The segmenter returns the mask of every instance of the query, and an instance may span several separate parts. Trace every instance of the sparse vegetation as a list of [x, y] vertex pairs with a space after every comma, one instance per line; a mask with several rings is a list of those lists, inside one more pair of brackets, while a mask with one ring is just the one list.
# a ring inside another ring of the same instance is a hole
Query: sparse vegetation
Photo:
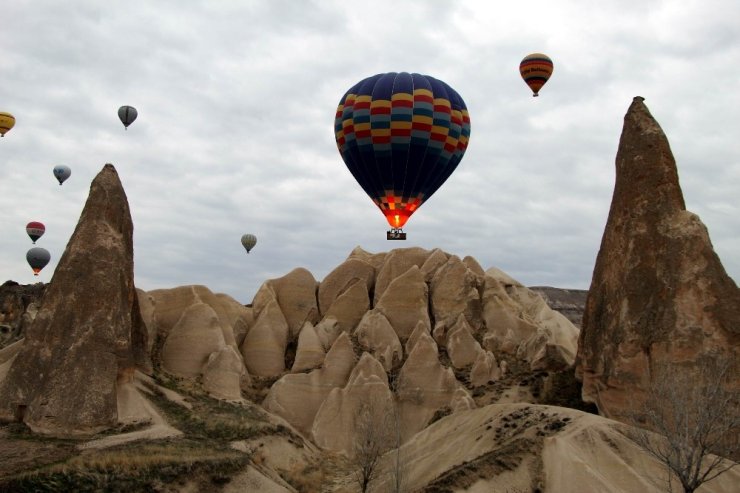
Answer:
[[[162, 377], [157, 380], [160, 385], [185, 395], [192, 409], [170, 400], [159, 389], [151, 388], [150, 400], [166, 418], [169, 423], [184, 433], [184, 438], [131, 443], [105, 449], [81, 451], [76, 447], [83, 439], [56, 439], [35, 434], [20, 422], [4, 425], [2, 432], [14, 448], [27, 450], [21, 473], [0, 475], [0, 492], [93, 491], [124, 491], [128, 493], [142, 491], [167, 491], [170, 485], [183, 485], [187, 482], [196, 482], [200, 490], [213, 489], [231, 480], [231, 476], [244, 468], [250, 460], [250, 455], [230, 448], [228, 442], [268, 435], [282, 435], [299, 448], [303, 446], [303, 438], [293, 434], [286, 426], [271, 423], [265, 413], [251, 403], [240, 405], [214, 399], [195, 389], [184, 389], [176, 379]], [[116, 427], [116, 434], [140, 429], [141, 425]], [[110, 435], [111, 430], [92, 437], [86, 437], [84, 441]], [[315, 479], [318, 473], [314, 471], [305, 480]]]
[[141, 444], [84, 453], [62, 462], [19, 474], [0, 483], [0, 492], [47, 492], [70, 491], [81, 492], [92, 491], [131, 492], [156, 491], [163, 484], [171, 482], [185, 482], [185, 478], [208, 484], [222, 484], [228, 481], [230, 475], [244, 467], [249, 459], [247, 455], [232, 450], [215, 448], [213, 444], [199, 443], [186, 440]]
[[356, 479], [363, 493], [367, 491], [370, 484], [378, 475], [380, 459], [387, 450], [398, 447], [398, 437], [399, 433], [395, 413], [378, 404], [378, 402], [367, 398], [362, 401], [355, 418], [353, 447], [351, 461], [356, 470]]
[[284, 426], [271, 424], [264, 413], [251, 403], [243, 405], [234, 404], [218, 400], [203, 394], [188, 394], [189, 402], [194, 406], [192, 410], [170, 400], [159, 392], [155, 391], [150, 397], [152, 401], [166, 416], [168, 421], [176, 428], [182, 431], [186, 436], [224, 441], [242, 440], [259, 436], [271, 434], [293, 435]]
[[625, 434], [644, 450], [665, 465], [668, 473], [668, 487], [671, 492], [673, 480], [677, 480], [685, 493], [692, 493], [704, 483], [711, 481], [735, 466], [740, 452], [740, 393], [736, 387], [732, 388], [731, 376], [737, 371], [736, 362], [728, 358], [720, 357], [713, 359], [707, 358], [699, 361], [696, 366], [665, 365], [653, 369], [652, 380], [642, 407], [629, 415], [629, 419], [657, 432], [662, 438], [647, 430], [633, 427], [626, 430]]

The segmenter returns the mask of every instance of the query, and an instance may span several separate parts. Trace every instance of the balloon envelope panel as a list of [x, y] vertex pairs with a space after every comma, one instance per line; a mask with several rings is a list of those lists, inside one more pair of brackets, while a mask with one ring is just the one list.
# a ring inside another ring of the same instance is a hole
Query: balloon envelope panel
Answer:
[[64, 165], [58, 165], [53, 168], [53, 173], [59, 182], [60, 185], [71, 176], [71, 170], [68, 166]]
[[539, 91], [552, 75], [554, 67], [552, 60], [547, 55], [540, 53], [534, 53], [524, 57], [520, 64], [520, 74], [525, 82], [533, 92], [533, 96], [537, 96]]
[[50, 253], [46, 249], [38, 247], [33, 248], [29, 249], [26, 255], [27, 261], [36, 275], [49, 263], [50, 259]]
[[45, 232], [45, 226], [40, 222], [36, 221], [32, 221], [27, 224], [26, 229], [27, 234], [31, 239], [34, 244]]
[[4, 137], [5, 133], [14, 127], [16, 121], [14, 116], [12, 114], [5, 112], [0, 112], [0, 136]]
[[251, 234], [244, 234], [241, 238], [241, 243], [246, 250], [248, 254], [255, 245], [256, 245], [257, 239], [255, 235]]
[[138, 113], [134, 107], [125, 105], [119, 108], [118, 113], [119, 118], [123, 124], [126, 128], [137, 119]]
[[445, 83], [430, 76], [403, 72], [391, 72], [366, 78], [349, 89], [341, 99], [335, 115], [335, 136], [339, 151], [350, 172], [384, 215], [392, 228], [401, 228], [415, 211], [438, 190], [457, 167], [467, 148], [470, 132], [470, 120], [466, 105], [457, 92]]

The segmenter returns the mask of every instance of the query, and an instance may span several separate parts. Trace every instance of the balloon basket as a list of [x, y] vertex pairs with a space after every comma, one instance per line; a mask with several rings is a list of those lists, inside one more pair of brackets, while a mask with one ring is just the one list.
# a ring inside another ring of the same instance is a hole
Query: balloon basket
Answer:
[[406, 240], [406, 233], [404, 232], [400, 229], [392, 229], [388, 231], [387, 232], [387, 240]]

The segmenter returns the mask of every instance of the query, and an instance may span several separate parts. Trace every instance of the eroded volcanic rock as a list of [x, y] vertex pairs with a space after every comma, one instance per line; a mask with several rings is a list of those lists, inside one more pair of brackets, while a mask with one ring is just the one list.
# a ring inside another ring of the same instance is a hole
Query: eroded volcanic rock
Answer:
[[6, 281], [0, 287], [0, 349], [22, 338], [26, 329], [30, 324], [38, 311], [38, 305], [46, 287], [45, 283], [38, 283], [27, 285], [21, 285], [13, 281]]
[[43, 297], [38, 313], [26, 333], [25, 339], [0, 386], [0, 419], [22, 419], [33, 431], [58, 435], [68, 435], [93, 432], [115, 425], [117, 421], [116, 381], [120, 373], [137, 366], [148, 367], [146, 333], [140, 313], [133, 277], [133, 226], [126, 196], [114, 166], [107, 163], [91, 184], [89, 196], [78, 223]]
[[[712, 246], [707, 230], [698, 217], [686, 210], [675, 162], [666, 137], [640, 97], [636, 97], [626, 115], [616, 160], [616, 182], [610, 211], [587, 299], [577, 358], [577, 373], [583, 382], [583, 399], [596, 403], [602, 415], [619, 418], [639, 406], [654, 366], [669, 363], [691, 364], [704, 355], [728, 355], [736, 361], [740, 340], [740, 292], [736, 284], [726, 273]], [[739, 385], [739, 377], [732, 384]]]

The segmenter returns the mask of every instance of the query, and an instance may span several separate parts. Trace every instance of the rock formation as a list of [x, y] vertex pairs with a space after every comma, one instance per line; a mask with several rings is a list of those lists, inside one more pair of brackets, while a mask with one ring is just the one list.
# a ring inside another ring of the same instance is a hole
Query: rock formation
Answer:
[[[610, 210], [587, 299], [578, 351], [577, 374], [583, 383], [583, 399], [596, 403], [602, 415], [619, 418], [639, 406], [651, 377], [651, 368], [666, 363], [691, 363], [703, 356], [729, 355], [736, 362], [740, 345], [740, 292], [734, 281], [728, 276], [714, 251], [706, 229], [698, 217], [686, 210], [674, 158], [666, 137], [640, 97], [636, 97], [627, 112], [616, 158], [616, 181]], [[740, 384], [736, 373], [735, 386]]]
[[212, 354], [217, 352], [226, 345], [217, 315], [213, 309], [204, 303], [194, 303], [186, 309], [170, 331], [162, 349], [162, 369], [178, 377], [196, 377], [200, 375], [204, 366]]
[[263, 403], [265, 409], [284, 418], [295, 427], [308, 435], [311, 431], [316, 414], [326, 398], [333, 389], [345, 386], [348, 378], [355, 365], [355, 356], [349, 336], [343, 332], [336, 340], [327, 354], [322, 368], [307, 373], [289, 374], [284, 376], [273, 385]]
[[[385, 370], [379, 362], [368, 353], [364, 353], [350, 375], [344, 388], [335, 387], [329, 394], [317, 412], [312, 428], [312, 434], [317, 445], [325, 449], [352, 455], [355, 439], [372, 439], [372, 436], [356, 437], [354, 431], [359, 428], [370, 434], [377, 432], [377, 436], [397, 437], [393, 397], [389, 388]], [[370, 420], [367, 427], [358, 426], [357, 420], [367, 416]], [[392, 448], [396, 440], [388, 440], [385, 444], [385, 450]]]
[[125, 193], [114, 167], [107, 163], [91, 184], [89, 196], [78, 223], [47, 288], [36, 316], [26, 333], [24, 341], [0, 386], [0, 419], [20, 419], [36, 432], [64, 435], [94, 432], [115, 425], [117, 421], [116, 383], [119, 375], [137, 366], [149, 368], [145, 328], [140, 313], [133, 275], [133, 226]]
[[37, 313], [40, 300], [43, 295], [46, 285], [42, 283], [38, 283], [30, 285], [21, 285], [12, 281], [7, 281], [0, 286], [0, 349], [22, 338], [26, 329], [30, 324]]
[[161, 370], [171, 375], [183, 378], [203, 378], [204, 390], [214, 397], [229, 400], [241, 400], [241, 389], [248, 387], [250, 378], [239, 350], [248, 330], [255, 323], [252, 309], [242, 305], [227, 295], [213, 293], [206, 286], [192, 285], [146, 292], [138, 290], [139, 306], [149, 334], [152, 357]]
[[[386, 373], [397, 406], [402, 439], [406, 440], [439, 415], [476, 406], [470, 392], [474, 389], [480, 394], [502, 377], [501, 367], [506, 359], [523, 360], [532, 370], [559, 371], [573, 364], [579, 330], [560, 314], [550, 309], [543, 299], [496, 268], [484, 271], [474, 258], [460, 258], [437, 249], [429, 251], [417, 247], [394, 250], [386, 254], [371, 254], [358, 247], [315, 288], [312, 275], [298, 268], [279, 280], [266, 280], [253, 300], [250, 325], [240, 347], [248, 372], [270, 383], [277, 379], [267, 391], [263, 406], [331, 450], [347, 453], [348, 442], [328, 435], [336, 428], [348, 427], [363, 386], [356, 384], [379, 368]], [[303, 315], [290, 317], [302, 326], [297, 332], [288, 321], [286, 310]], [[367, 376], [355, 381], [349, 374], [354, 371]], [[316, 323], [313, 315], [317, 306], [322, 319]], [[288, 286], [293, 294], [286, 298]]]
[[588, 291], [579, 289], [569, 289], [557, 288], [546, 286], [532, 286], [528, 288], [541, 296], [550, 307], [562, 314], [577, 327], [581, 327]]

